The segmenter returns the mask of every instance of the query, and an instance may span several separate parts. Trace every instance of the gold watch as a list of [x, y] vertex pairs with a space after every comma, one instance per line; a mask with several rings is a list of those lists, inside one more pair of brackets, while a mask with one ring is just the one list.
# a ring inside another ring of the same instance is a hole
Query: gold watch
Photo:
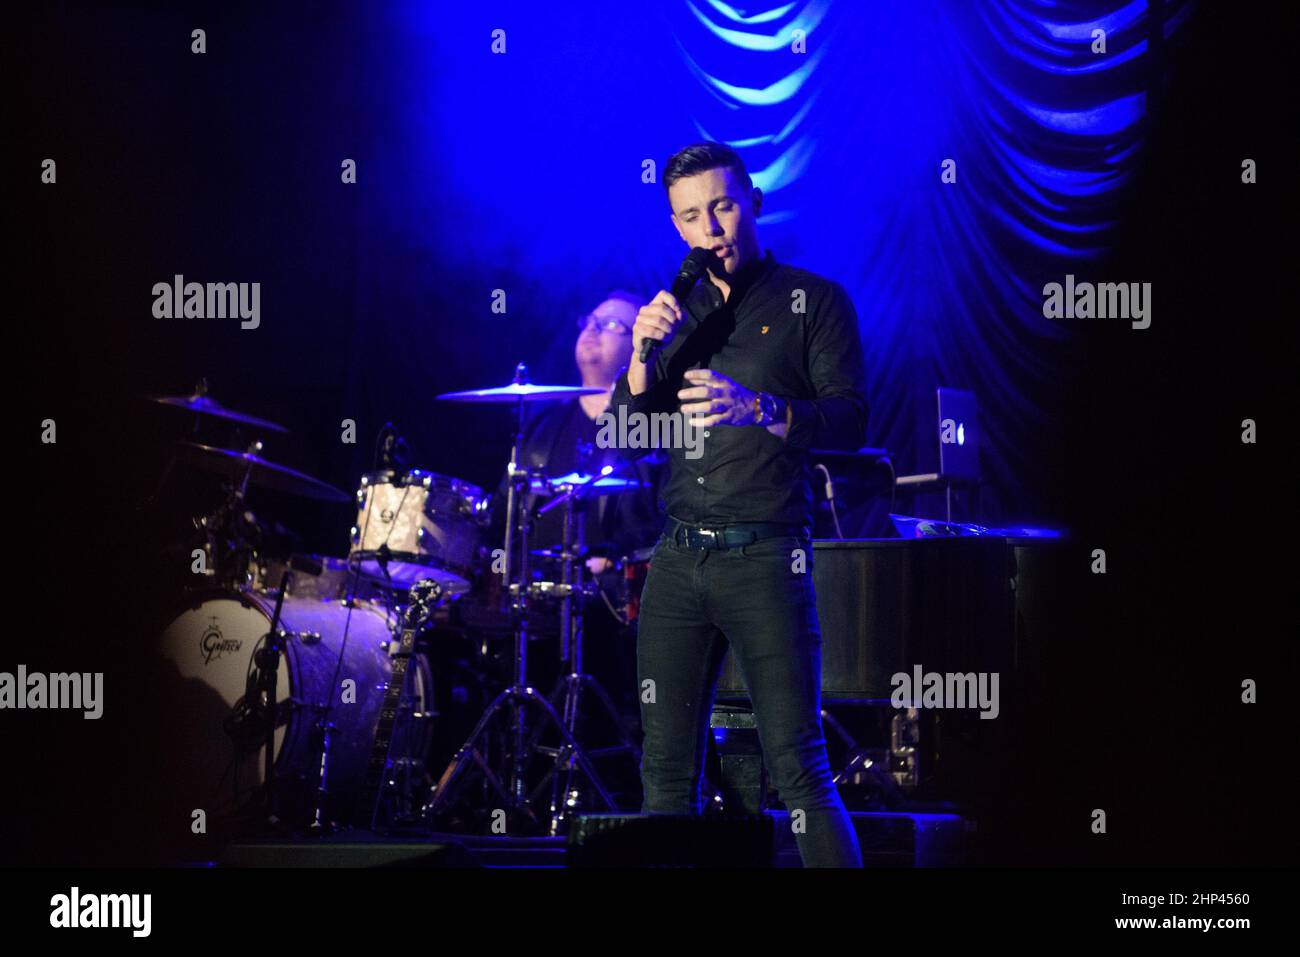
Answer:
[[771, 425], [784, 418], [787, 404], [773, 395], [763, 392], [759, 392], [755, 394], [754, 405], [755, 423], [762, 426]]

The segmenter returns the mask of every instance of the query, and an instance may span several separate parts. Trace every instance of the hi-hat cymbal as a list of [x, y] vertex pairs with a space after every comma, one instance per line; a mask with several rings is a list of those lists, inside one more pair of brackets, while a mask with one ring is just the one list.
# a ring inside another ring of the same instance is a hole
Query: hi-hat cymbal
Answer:
[[328, 502], [348, 502], [353, 497], [324, 482], [285, 466], [271, 462], [251, 452], [241, 452], [190, 442], [178, 442], [182, 457], [201, 468], [238, 480], [247, 474], [252, 484]]
[[196, 413], [258, 427], [280, 433], [287, 433], [288, 429], [273, 422], [227, 408], [201, 392], [188, 396], [145, 396], [150, 401]]
[[600, 387], [549, 385], [534, 384], [526, 383], [512, 383], [506, 386], [447, 393], [436, 396], [439, 400], [473, 403], [504, 403], [522, 401], [538, 401], [564, 399], [585, 395], [599, 394], [607, 391]]
[[573, 472], [562, 476], [533, 479], [533, 492], [559, 492], [578, 487], [588, 487], [591, 491], [585, 494], [595, 494], [602, 495], [641, 488], [641, 481], [608, 475], [593, 478], [591, 474]]
[[[567, 556], [562, 547], [557, 545], [551, 548], [531, 549], [530, 556], [545, 559], [562, 560]], [[586, 553], [584, 548], [580, 554], [574, 545], [575, 550], [567, 554], [573, 557], [582, 557]]]

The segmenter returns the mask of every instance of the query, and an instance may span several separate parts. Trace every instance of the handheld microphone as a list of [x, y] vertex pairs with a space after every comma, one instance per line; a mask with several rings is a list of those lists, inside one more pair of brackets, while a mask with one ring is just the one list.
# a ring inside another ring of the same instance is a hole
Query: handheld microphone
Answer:
[[[695, 246], [686, 257], [679, 268], [679, 272], [669, 290], [685, 311], [685, 300], [706, 269], [708, 262], [715, 256], [711, 250]], [[642, 340], [639, 356], [641, 363], [647, 362], [652, 350], [662, 344], [661, 340], [647, 339]]]

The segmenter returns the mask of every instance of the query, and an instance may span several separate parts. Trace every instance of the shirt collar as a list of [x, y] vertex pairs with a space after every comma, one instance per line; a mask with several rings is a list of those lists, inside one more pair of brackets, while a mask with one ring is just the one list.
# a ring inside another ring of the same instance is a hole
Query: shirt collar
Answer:
[[[763, 258], [748, 265], [736, 279], [732, 286], [732, 295], [728, 302], [734, 307], [738, 306], [750, 290], [756, 286], [774, 270], [777, 264], [774, 256], [771, 250], [766, 250]], [[707, 280], [698, 285], [703, 290], [702, 299], [711, 311], [720, 308], [724, 305], [721, 292], [715, 284]]]

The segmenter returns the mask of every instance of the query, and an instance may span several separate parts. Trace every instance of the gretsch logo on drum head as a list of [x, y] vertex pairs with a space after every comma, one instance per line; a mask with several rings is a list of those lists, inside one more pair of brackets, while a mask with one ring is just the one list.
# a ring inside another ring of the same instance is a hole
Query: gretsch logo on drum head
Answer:
[[199, 643], [204, 654], [205, 667], [215, 658], [219, 659], [226, 652], [237, 653], [242, 645], [242, 640], [225, 638], [214, 616], [211, 624], [205, 630]]

